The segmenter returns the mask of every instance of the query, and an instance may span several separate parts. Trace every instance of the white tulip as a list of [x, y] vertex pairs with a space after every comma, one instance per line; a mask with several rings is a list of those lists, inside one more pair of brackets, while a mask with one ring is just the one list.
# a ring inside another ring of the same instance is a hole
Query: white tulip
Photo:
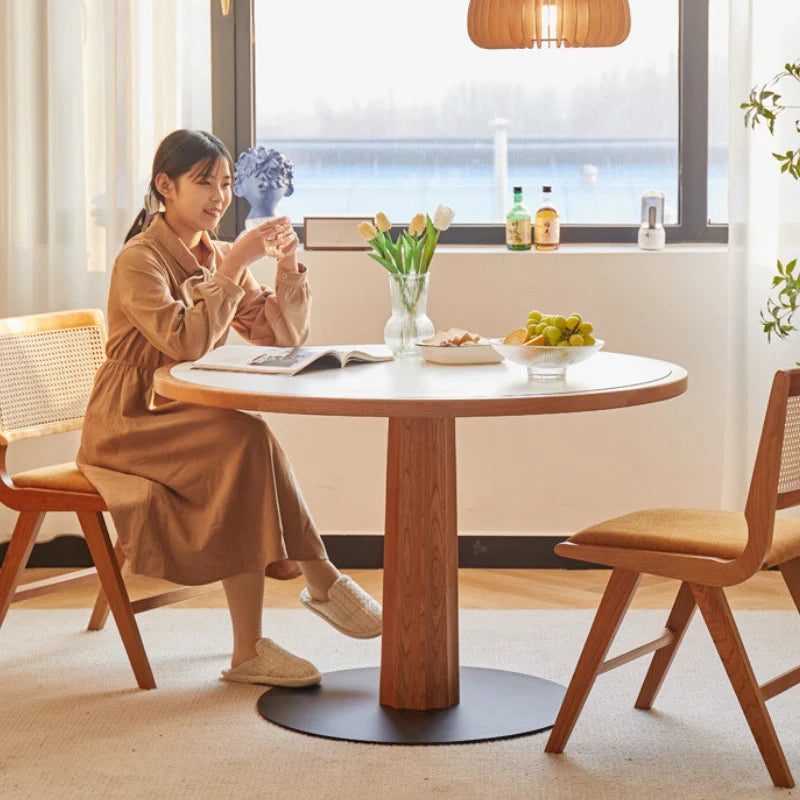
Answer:
[[435, 210], [433, 222], [435, 228], [440, 231], [445, 231], [451, 226], [455, 213], [453, 209], [447, 206], [439, 205]]

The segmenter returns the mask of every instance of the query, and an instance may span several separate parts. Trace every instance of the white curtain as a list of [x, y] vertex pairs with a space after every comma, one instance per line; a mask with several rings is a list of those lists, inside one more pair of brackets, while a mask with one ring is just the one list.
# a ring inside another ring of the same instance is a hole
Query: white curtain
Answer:
[[[788, 110], [779, 117], [772, 137], [763, 125], [754, 130], [745, 127], [739, 103], [747, 101], [752, 86], [761, 85], [783, 70], [784, 64], [800, 59], [800, 10], [798, 0], [731, 0], [730, 17], [731, 130], [729, 202], [730, 226], [728, 299], [730, 306], [730, 327], [727, 338], [730, 381], [727, 390], [727, 450], [723, 507], [735, 509], [743, 508], [772, 378], [776, 370], [792, 368], [800, 359], [800, 333], [796, 333], [785, 343], [774, 338], [769, 345], [759, 323], [759, 311], [765, 306], [778, 259], [785, 263], [800, 255], [800, 182], [780, 172], [780, 165], [771, 153], [795, 150], [800, 144], [800, 133], [795, 128], [795, 120], [800, 119], [800, 109]], [[778, 91], [786, 91], [783, 102], [800, 106], [800, 85], [788, 78], [781, 83]], [[710, 404], [723, 400], [723, 386], [719, 398], [709, 397]], [[720, 287], [720, 297], [724, 297], [726, 287]], [[800, 313], [795, 323], [800, 327]]]
[[209, 128], [210, 122], [208, 0], [4, 0], [0, 5], [0, 251], [3, 288], [0, 313], [4, 316], [87, 306], [105, 307], [108, 273], [129, 226], [141, 207], [157, 142], [170, 131], [181, 126]]

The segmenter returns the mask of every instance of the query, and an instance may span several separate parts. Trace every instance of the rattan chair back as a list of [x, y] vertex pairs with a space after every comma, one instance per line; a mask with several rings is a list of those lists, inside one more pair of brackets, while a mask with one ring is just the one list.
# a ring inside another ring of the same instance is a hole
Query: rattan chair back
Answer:
[[746, 575], [753, 574], [760, 569], [771, 547], [776, 510], [800, 505], [800, 369], [775, 372], [755, 462], [745, 510], [749, 533], [747, 545], [739, 561]]
[[98, 310], [80, 310], [11, 318], [0, 320], [0, 444], [24, 438], [77, 429], [81, 427], [97, 369], [103, 363], [106, 334], [102, 312]]
[[798, 504], [798, 500], [794, 498], [794, 493], [800, 491], [800, 393], [792, 394], [790, 390], [786, 410], [778, 485], [778, 507], [782, 508]]

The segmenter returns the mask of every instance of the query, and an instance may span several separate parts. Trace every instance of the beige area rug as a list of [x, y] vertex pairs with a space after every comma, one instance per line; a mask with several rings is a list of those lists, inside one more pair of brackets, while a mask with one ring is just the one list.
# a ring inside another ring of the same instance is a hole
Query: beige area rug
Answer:
[[[774, 790], [701, 620], [694, 620], [652, 713], [631, 708], [648, 662], [645, 658], [599, 678], [563, 756], [544, 755], [545, 734], [480, 744], [425, 747], [400, 747], [344, 743], [294, 733], [265, 722], [255, 710], [262, 687], [230, 684], [217, 680], [230, 648], [227, 611], [162, 609], [138, 617], [159, 688], [149, 692], [137, 690], [113, 622], [101, 633], [85, 632], [89, 610], [11, 610], [0, 634], [0, 798], [175, 800], [269, 798], [273, 800], [357, 798], [585, 798], [592, 800], [637, 798], [800, 798], [800, 791]], [[566, 683], [593, 616], [591, 611], [467, 611], [461, 612], [461, 663], [526, 672]], [[265, 634], [314, 661], [322, 671], [378, 664], [379, 642], [346, 639], [302, 609], [265, 611]], [[738, 612], [737, 616], [759, 679], [763, 680], [800, 662], [800, 620], [795, 612]], [[800, 781], [800, 690], [798, 686], [768, 704], [795, 778]], [[650, 632], [658, 632], [666, 619], [666, 611], [632, 611], [617, 646], [640, 644]]]

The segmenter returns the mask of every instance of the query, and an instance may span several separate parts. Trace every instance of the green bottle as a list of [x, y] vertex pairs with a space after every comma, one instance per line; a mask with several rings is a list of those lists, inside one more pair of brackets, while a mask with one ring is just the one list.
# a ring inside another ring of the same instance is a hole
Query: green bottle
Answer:
[[531, 250], [531, 215], [529, 210], [522, 201], [522, 186], [515, 186], [513, 190], [514, 194], [514, 203], [506, 218], [506, 242], [508, 250], [521, 251]]

